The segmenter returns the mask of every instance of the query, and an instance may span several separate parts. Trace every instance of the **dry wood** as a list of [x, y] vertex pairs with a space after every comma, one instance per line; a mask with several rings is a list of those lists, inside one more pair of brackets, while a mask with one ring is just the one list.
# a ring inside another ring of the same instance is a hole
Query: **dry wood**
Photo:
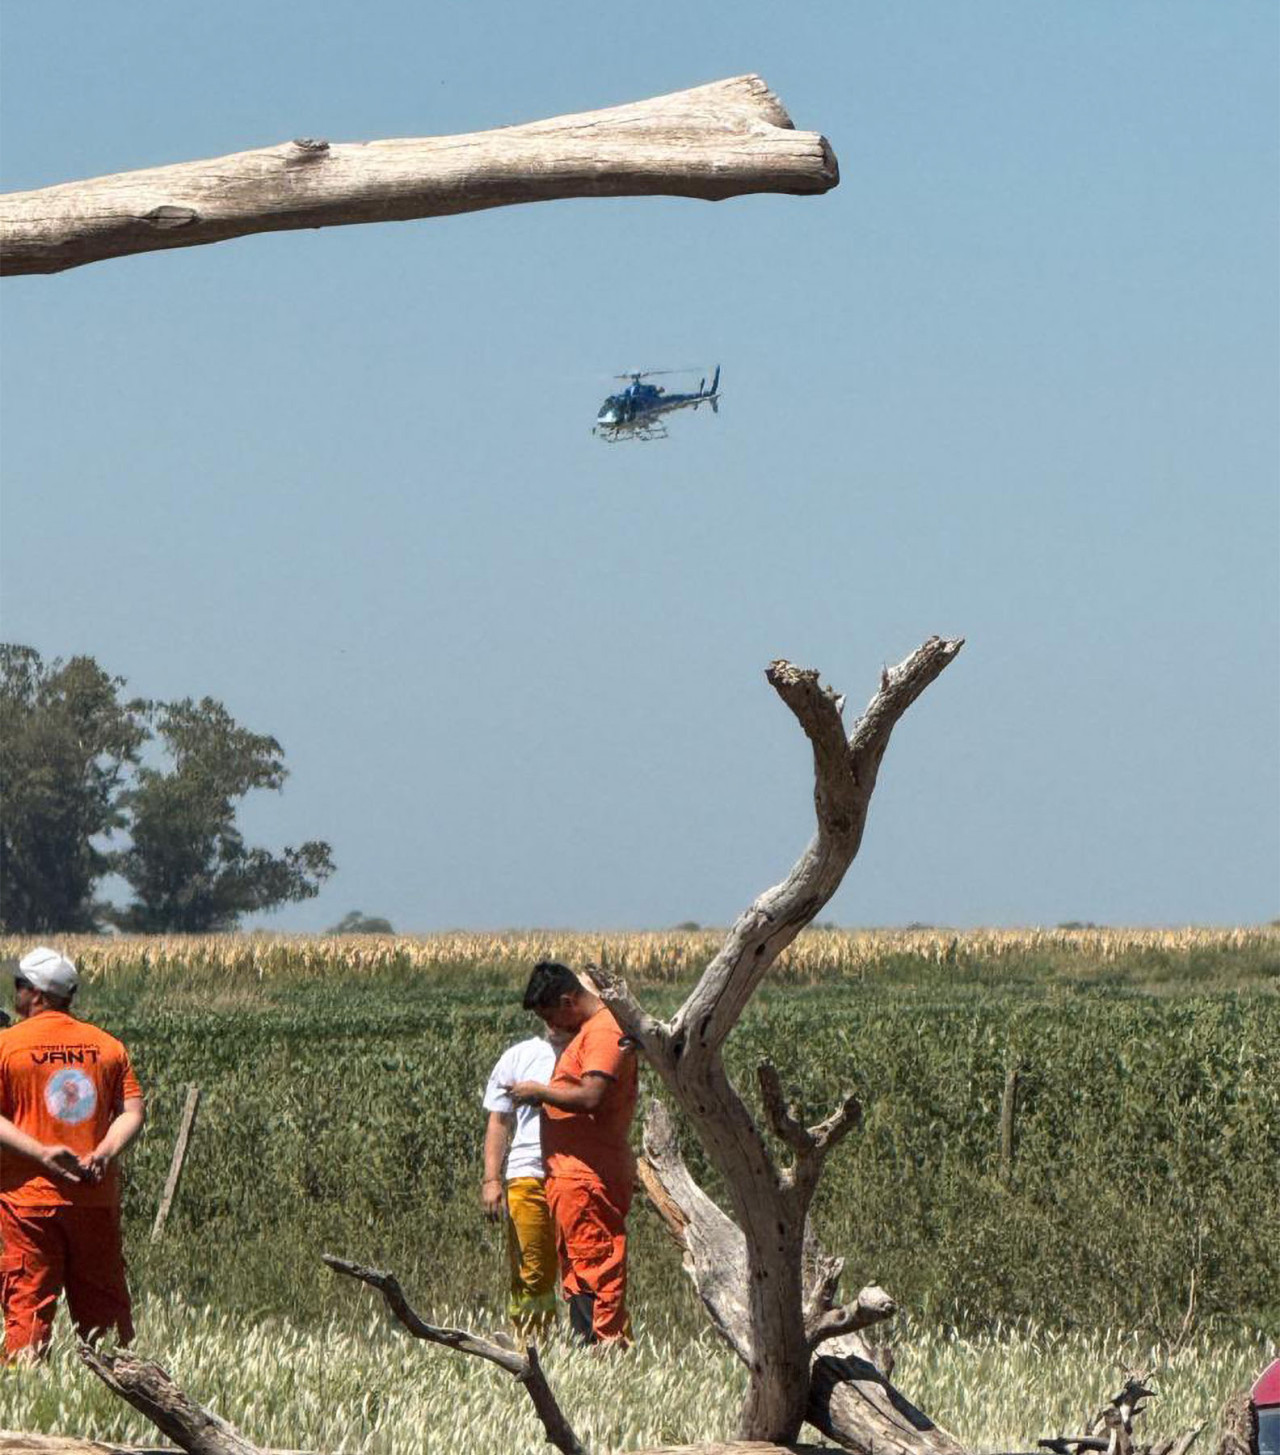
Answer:
[[[680, 1153], [671, 1117], [660, 1103], [653, 1102], [647, 1113], [644, 1138], [645, 1156], [639, 1164], [641, 1180], [673, 1238], [682, 1249], [684, 1266], [718, 1331], [750, 1368], [751, 1334], [746, 1289], [748, 1275], [746, 1240], [740, 1229], [694, 1181]], [[959, 1442], [927, 1418], [890, 1381], [873, 1360], [873, 1351], [855, 1330], [833, 1339], [810, 1363], [806, 1420], [846, 1450], [887, 1455], [960, 1455]], [[835, 1291], [830, 1272], [840, 1261], [826, 1258], [810, 1244], [804, 1301], [812, 1319], [815, 1311], [829, 1306]], [[883, 1290], [868, 1288], [858, 1298], [869, 1307], [885, 1310]]]
[[761, 1068], [761, 1087], [773, 1132], [793, 1156], [791, 1166], [783, 1168], [725, 1072], [721, 1052], [725, 1039], [779, 953], [812, 921], [839, 887], [860, 845], [869, 803], [893, 728], [908, 708], [954, 659], [963, 642], [932, 638], [896, 668], [883, 670], [879, 690], [847, 736], [842, 720], [843, 699], [820, 684], [818, 673], [778, 659], [765, 674], [811, 741], [817, 833], [784, 882], [760, 895], [730, 930], [725, 942], [670, 1023], [662, 1023], [643, 1010], [620, 978], [602, 968], [597, 977], [601, 996], [662, 1078], [726, 1183], [734, 1217], [745, 1241], [747, 1274], [738, 1287], [745, 1292], [749, 1322], [734, 1347], [750, 1347], [748, 1392], [738, 1433], [743, 1437], [794, 1440], [808, 1408], [811, 1352], [802, 1283], [808, 1209], [826, 1156], [858, 1122], [858, 1103], [851, 1097], [818, 1127], [804, 1128], [787, 1108], [773, 1067]]
[[772, 1442], [752, 1441], [720, 1441], [693, 1445], [653, 1447], [631, 1453], [634, 1455], [843, 1455], [842, 1451], [826, 1446], [816, 1446], [809, 1444], [792, 1444], [780, 1445]]
[[[171, 1448], [127, 1446], [58, 1436], [30, 1435], [0, 1431], [0, 1455], [175, 1455]], [[634, 1452], [633, 1455], [843, 1455], [842, 1450], [808, 1444], [782, 1446], [765, 1442], [736, 1442], [654, 1447]], [[306, 1455], [306, 1452], [264, 1451], [262, 1455]]]
[[264, 1455], [228, 1422], [198, 1404], [185, 1394], [159, 1365], [123, 1350], [112, 1353], [97, 1351], [85, 1342], [80, 1344], [80, 1358], [114, 1392], [146, 1416], [162, 1433], [190, 1455]]
[[31, 1434], [0, 1430], [0, 1455], [172, 1455], [171, 1448], [129, 1446], [59, 1435]]
[[1094, 1452], [1105, 1452], [1109, 1455], [1186, 1455], [1204, 1426], [1194, 1427], [1161, 1442], [1139, 1445], [1133, 1438], [1133, 1421], [1145, 1412], [1145, 1401], [1156, 1392], [1147, 1386], [1148, 1372], [1130, 1371], [1117, 1394], [1088, 1421], [1086, 1433], [1078, 1436], [1055, 1436], [1038, 1440], [1038, 1447], [1052, 1451], [1054, 1455], [1090, 1455]]
[[12, 274], [48, 273], [127, 254], [215, 242], [259, 232], [432, 217], [519, 203], [576, 197], [668, 195], [717, 200], [748, 193], [823, 193], [838, 184], [838, 167], [829, 143], [817, 133], [796, 131], [782, 105], [759, 76], [747, 75], [640, 102], [472, 134], [340, 144], [306, 138], [229, 156], [83, 180], [0, 197], [0, 271]]
[[[174, 1455], [173, 1446], [141, 1446], [99, 1441], [63, 1435], [37, 1434], [0, 1430], [0, 1455]], [[260, 1455], [314, 1455], [315, 1452], [263, 1449]]]
[[199, 1085], [191, 1084], [188, 1088], [169, 1171], [151, 1234], [151, 1241], [157, 1241], [162, 1233], [174, 1200], [184, 1164], [200, 1096]]
[[489, 1360], [517, 1379], [529, 1394], [549, 1442], [566, 1455], [587, 1455], [560, 1409], [541, 1368], [535, 1344], [528, 1343], [522, 1352], [506, 1345], [501, 1345], [466, 1331], [429, 1325], [409, 1304], [396, 1278], [390, 1273], [374, 1270], [324, 1253], [323, 1260], [334, 1271], [359, 1280], [380, 1291], [396, 1319], [415, 1337]]
[[1222, 1414], [1217, 1451], [1217, 1455], [1259, 1455], [1259, 1437], [1257, 1411], [1248, 1389], [1239, 1392], [1228, 1400]]

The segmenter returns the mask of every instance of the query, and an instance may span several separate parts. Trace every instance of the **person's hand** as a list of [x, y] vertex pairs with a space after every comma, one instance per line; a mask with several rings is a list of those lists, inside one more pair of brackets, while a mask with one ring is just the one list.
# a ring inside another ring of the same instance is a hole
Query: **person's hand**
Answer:
[[61, 1144], [44, 1147], [39, 1159], [48, 1174], [53, 1180], [77, 1183], [85, 1180], [81, 1161], [72, 1150]]
[[489, 1221], [500, 1221], [506, 1210], [505, 1188], [501, 1178], [488, 1178], [483, 1182], [481, 1192], [481, 1202], [484, 1215]]
[[545, 1088], [543, 1084], [538, 1082], [526, 1080], [516, 1082], [506, 1089], [507, 1094], [516, 1105], [537, 1105], [542, 1101]]
[[80, 1159], [79, 1165], [85, 1181], [92, 1183], [99, 1183], [104, 1176], [112, 1160], [109, 1154], [100, 1150], [96, 1150], [86, 1157]]

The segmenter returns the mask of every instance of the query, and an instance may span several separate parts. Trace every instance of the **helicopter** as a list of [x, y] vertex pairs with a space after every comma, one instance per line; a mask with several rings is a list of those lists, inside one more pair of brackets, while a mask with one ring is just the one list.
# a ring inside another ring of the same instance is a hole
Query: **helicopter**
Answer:
[[611, 443], [627, 440], [650, 440], [667, 438], [665, 416], [687, 406], [697, 409], [702, 402], [710, 403], [713, 413], [718, 413], [720, 366], [716, 365], [709, 390], [704, 375], [696, 392], [668, 394], [663, 387], [641, 382], [656, 375], [693, 372], [689, 370], [632, 371], [614, 377], [629, 381], [623, 390], [608, 397], [598, 411], [593, 433]]

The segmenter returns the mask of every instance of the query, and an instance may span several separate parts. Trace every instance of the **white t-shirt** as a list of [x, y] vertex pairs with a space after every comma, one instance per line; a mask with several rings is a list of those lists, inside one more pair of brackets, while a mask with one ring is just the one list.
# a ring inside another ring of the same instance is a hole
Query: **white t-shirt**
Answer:
[[515, 1110], [516, 1122], [506, 1165], [506, 1180], [523, 1177], [543, 1178], [545, 1174], [541, 1146], [541, 1119], [539, 1106], [515, 1106], [503, 1089], [521, 1080], [549, 1082], [554, 1071], [557, 1054], [543, 1037], [533, 1037], [514, 1045], [502, 1054], [490, 1075], [482, 1103], [487, 1111], [508, 1114]]

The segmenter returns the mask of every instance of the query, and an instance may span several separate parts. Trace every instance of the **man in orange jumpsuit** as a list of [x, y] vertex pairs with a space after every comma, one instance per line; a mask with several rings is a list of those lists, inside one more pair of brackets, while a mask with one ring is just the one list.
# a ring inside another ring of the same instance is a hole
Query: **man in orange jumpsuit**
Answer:
[[132, 1340], [133, 1326], [122, 1252], [119, 1172], [115, 1162], [143, 1125], [144, 1099], [123, 1044], [105, 1032], [72, 1016], [69, 1008], [79, 980], [73, 963], [53, 949], [39, 948], [22, 958], [15, 975], [16, 1025], [0, 1033], [0, 1298], [3, 1304], [7, 1361], [26, 1349], [40, 1355], [49, 1343], [59, 1294], [65, 1290], [72, 1321], [83, 1338], [111, 1329], [122, 1344]]
[[542, 1106], [542, 1144], [547, 1173], [546, 1194], [555, 1223], [562, 1287], [569, 1304], [571, 1328], [583, 1342], [627, 1346], [632, 1338], [626, 1303], [626, 1222], [635, 1178], [634, 1157], [627, 1139], [638, 1093], [635, 1053], [626, 1047], [620, 1026], [596, 994], [586, 989], [567, 966], [541, 961], [532, 973], [522, 1004], [537, 1013], [550, 1029], [573, 1033], [548, 1083], [519, 1080], [508, 1089], [514, 1103]]

